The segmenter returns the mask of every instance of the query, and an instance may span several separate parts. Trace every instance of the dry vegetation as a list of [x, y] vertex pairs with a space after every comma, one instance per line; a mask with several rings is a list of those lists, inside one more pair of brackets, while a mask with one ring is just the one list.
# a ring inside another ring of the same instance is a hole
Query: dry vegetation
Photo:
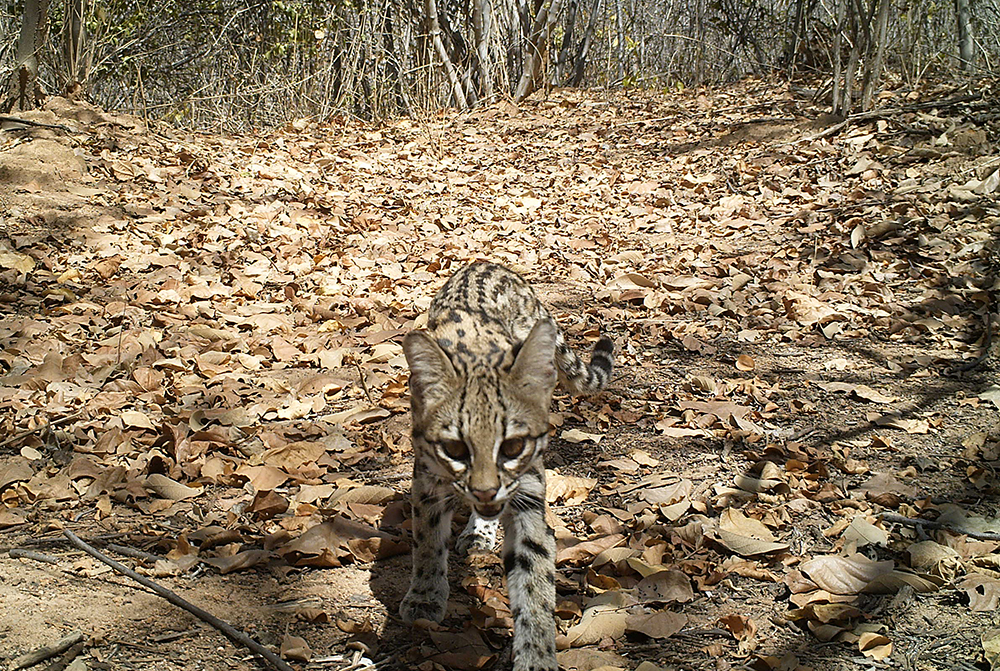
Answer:
[[617, 341], [620, 363], [610, 389], [591, 399], [556, 399], [549, 494], [557, 530], [562, 668], [725, 669], [989, 669], [999, 644], [991, 631], [1000, 590], [1000, 527], [995, 468], [1000, 458], [994, 342], [998, 168], [995, 128], [983, 120], [996, 101], [942, 89], [881, 98], [885, 112], [829, 129], [813, 105], [774, 85], [752, 82], [728, 89], [667, 95], [555, 93], [543, 101], [371, 126], [295, 123], [266, 136], [218, 137], [155, 129], [60, 99], [24, 117], [69, 128], [6, 131], [0, 139], [0, 306], [0, 517], [5, 549], [33, 550], [56, 562], [0, 557], [0, 654], [12, 658], [79, 628], [89, 668], [244, 669], [258, 664], [209, 628], [68, 546], [59, 529], [149, 554], [126, 562], [309, 668], [342, 669], [372, 659], [380, 669], [504, 669], [510, 619], [498, 560], [488, 555], [458, 560], [450, 614], [441, 627], [411, 632], [394, 615], [409, 572], [407, 375], [398, 339], [419, 322], [433, 292], [458, 265], [475, 258], [507, 263], [530, 278], [578, 346], [605, 330]]

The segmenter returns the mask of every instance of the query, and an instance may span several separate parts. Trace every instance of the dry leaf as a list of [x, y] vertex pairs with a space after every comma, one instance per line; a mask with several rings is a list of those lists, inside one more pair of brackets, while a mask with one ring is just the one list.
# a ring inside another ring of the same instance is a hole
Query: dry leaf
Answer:
[[571, 476], [564, 476], [555, 471], [546, 470], [546, 500], [553, 504], [560, 502], [567, 506], [578, 505], [584, 502], [591, 491], [597, 484], [597, 479]]
[[975, 573], [967, 576], [956, 585], [958, 589], [964, 592], [969, 600], [970, 609], [976, 612], [987, 612], [996, 610], [1000, 601], [1000, 579], [988, 575]]
[[891, 572], [894, 565], [892, 561], [873, 561], [858, 553], [847, 557], [834, 555], [821, 556], [807, 561], [800, 565], [799, 569], [821, 588], [834, 594], [858, 594], [879, 576]]
[[599, 444], [604, 435], [589, 433], [574, 428], [565, 431], [561, 434], [560, 438], [574, 444], [584, 442], [591, 442], [595, 444]]
[[849, 543], [853, 543], [858, 547], [863, 547], [869, 545], [876, 545], [882, 547], [886, 547], [888, 543], [888, 532], [870, 523], [861, 516], [855, 516], [844, 532], [843, 537], [845, 542]]
[[865, 632], [860, 635], [858, 642], [858, 647], [864, 656], [880, 661], [886, 659], [891, 655], [893, 647], [891, 640], [883, 635], [871, 632]]
[[298, 662], [309, 662], [313, 653], [304, 639], [300, 637], [290, 635], [286, 633], [283, 638], [281, 643], [280, 650], [281, 656], [285, 659]]
[[644, 577], [635, 587], [636, 598], [644, 604], [653, 603], [685, 603], [692, 600], [694, 596], [690, 578], [681, 571], [671, 569], [658, 571]]
[[720, 542], [729, 549], [743, 556], [751, 556], [787, 550], [789, 546], [785, 543], [776, 542], [770, 531], [759, 521], [745, 516], [738, 510], [730, 508], [723, 512], [719, 522], [718, 533]]
[[628, 617], [626, 610], [630, 600], [621, 591], [611, 591], [599, 595], [590, 601], [585, 608], [580, 622], [570, 628], [567, 632], [567, 636], [571, 645], [575, 647], [595, 644], [605, 639], [619, 639], [625, 634]]
[[626, 631], [638, 632], [655, 639], [665, 639], [680, 631], [687, 622], [687, 618], [682, 614], [669, 611], [658, 611], [658, 612], [639, 614], [629, 614], [626, 619], [625, 627]]
[[995, 671], [1000, 668], [1000, 628], [992, 628], [985, 631], [981, 634], [980, 639], [986, 660], [990, 665], [991, 671]]
[[180, 500], [197, 496], [202, 493], [203, 489], [199, 487], [190, 487], [161, 474], [152, 474], [145, 479], [144, 486], [146, 490], [162, 498], [172, 500]]

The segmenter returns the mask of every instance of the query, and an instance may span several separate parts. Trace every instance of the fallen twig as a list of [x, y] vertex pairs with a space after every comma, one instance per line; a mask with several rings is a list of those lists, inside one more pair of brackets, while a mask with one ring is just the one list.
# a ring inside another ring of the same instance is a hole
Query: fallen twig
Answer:
[[[9, 116], [0, 116], [0, 124], [5, 123], [14, 123], [32, 127], [37, 127], [61, 130], [68, 132], [73, 132], [72, 129], [64, 125], [58, 124], [50, 124]], [[7, 131], [12, 129], [3, 129]]]
[[34, 434], [40, 431], [67, 423], [81, 416], [83, 412], [83, 410], [72, 415], [66, 416], [56, 420], [46, 422], [33, 429], [21, 432], [7, 439], [0, 443], [0, 450], [11, 444], [15, 443], [26, 437]]
[[55, 565], [59, 564], [60, 560], [50, 555], [34, 551], [21, 548], [11, 548], [8, 553], [11, 558], [17, 558], [30, 559], [32, 560]]
[[834, 124], [823, 130], [811, 135], [799, 139], [800, 142], [810, 142], [828, 137], [837, 133], [847, 126], [850, 122], [850, 120], [845, 120]]
[[69, 530], [63, 530], [64, 535], [76, 547], [106, 564], [119, 573], [128, 577], [154, 592], [168, 601], [192, 614], [217, 629], [232, 641], [247, 648], [263, 658], [279, 671], [294, 671], [292, 667], [285, 662], [276, 654], [231, 625], [184, 599], [170, 590], [139, 574], [105, 555], [95, 548], [86, 543]]
[[11, 668], [13, 670], [28, 668], [60, 654], [74, 646], [84, 641], [84, 634], [79, 631], [74, 631], [57, 641], [54, 645], [39, 648], [16, 659]]
[[63, 671], [83, 652], [85, 645], [85, 641], [80, 641], [72, 646], [60, 656], [60, 658], [46, 667], [44, 671]]
[[894, 513], [881, 513], [879, 516], [883, 521], [901, 524], [907, 526], [920, 527], [924, 528], [949, 531], [953, 533], [965, 535], [976, 540], [983, 540], [1000, 541], [1000, 533], [990, 532], [981, 532], [966, 530], [934, 521], [917, 518], [910, 518]]
[[165, 558], [160, 556], [133, 548], [112, 543], [104, 544], [105, 549], [110, 550], [117, 554], [130, 557], [141, 560], [147, 563], [152, 563]]

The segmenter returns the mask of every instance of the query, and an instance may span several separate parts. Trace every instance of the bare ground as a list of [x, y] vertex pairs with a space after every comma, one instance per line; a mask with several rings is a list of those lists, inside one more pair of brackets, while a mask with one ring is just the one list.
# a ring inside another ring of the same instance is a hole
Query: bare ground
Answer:
[[[990, 640], [997, 604], [978, 604], [960, 582], [971, 574], [997, 581], [995, 541], [976, 542], [967, 532], [995, 533], [998, 439], [991, 312], [995, 312], [996, 130], [978, 121], [976, 104], [949, 104], [953, 91], [896, 92], [883, 103], [896, 111], [822, 136], [821, 109], [772, 83], [749, 83], [729, 89], [657, 96], [557, 93], [539, 102], [367, 127], [303, 122], [259, 138], [215, 138], [155, 129], [59, 99], [31, 118], [72, 128], [7, 132], [0, 155], [0, 302], [0, 425], [7, 437], [0, 452], [3, 546], [42, 552], [58, 563], [0, 557], [0, 654], [11, 659], [78, 629], [86, 634], [85, 663], [92, 669], [259, 669], [260, 663], [203, 623], [67, 546], [58, 530], [145, 550], [163, 558], [143, 572], [275, 649], [297, 635], [312, 649], [306, 668], [507, 668], [501, 564], [490, 556], [453, 560], [453, 603], [439, 631], [410, 631], [394, 614], [408, 580], [406, 375], [396, 342], [424, 310], [433, 291], [462, 261], [483, 257], [514, 266], [530, 279], [581, 349], [602, 328], [618, 343], [618, 365], [611, 388], [592, 399], [557, 398], [549, 468], [570, 493], [552, 503], [560, 524], [560, 622], [572, 646], [559, 658], [564, 669], [656, 665], [665, 669], [989, 669], [981, 639]], [[824, 619], [791, 599], [802, 592], [795, 572], [816, 558], [853, 557], [890, 561], [908, 577], [885, 593], [845, 593], [858, 612]], [[635, 594], [639, 564], [682, 572], [694, 587], [690, 600], [631, 603], [628, 612], [683, 614], [680, 630], [662, 639], [597, 618], [586, 643], [578, 617], [600, 593]], [[956, 507], [981, 520], [947, 534], [879, 521], [881, 512], [934, 520]], [[907, 551], [924, 538], [955, 549], [954, 562], [917, 567]], [[308, 530], [339, 519], [366, 526], [316, 545], [295, 544]], [[845, 534], [858, 517], [886, 535], [868, 546]], [[760, 523], [772, 537], [726, 524], [732, 510]], [[619, 534], [616, 556], [580, 550]], [[734, 538], [783, 546], [748, 552]], [[199, 489], [162, 489], [152, 474]], [[668, 502], [651, 494], [687, 481]]]

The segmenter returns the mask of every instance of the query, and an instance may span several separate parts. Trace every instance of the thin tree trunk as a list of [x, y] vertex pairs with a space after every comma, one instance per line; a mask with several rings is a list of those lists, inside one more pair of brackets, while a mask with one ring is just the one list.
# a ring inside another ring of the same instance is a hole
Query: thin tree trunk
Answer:
[[794, 17], [788, 45], [786, 47], [787, 61], [787, 76], [791, 79], [794, 75], [799, 46], [803, 36], [805, 21], [805, 7], [807, 0], [796, 0]]
[[562, 45], [558, 53], [556, 62], [553, 69], [552, 80], [552, 85], [557, 86], [564, 81], [568, 64], [571, 58], [576, 19], [579, 0], [569, 0], [564, 32], [562, 39]]
[[66, 92], [71, 95], [86, 87], [89, 76], [89, 59], [86, 53], [86, 25], [85, 21], [87, 10], [88, 0], [66, 0], [66, 20], [63, 33], [63, 42], [64, 56], [66, 60], [67, 74]]
[[975, 54], [974, 49], [974, 44], [971, 26], [971, 16], [969, 0], [955, 0], [956, 15], [958, 24], [959, 50], [960, 66], [963, 72], [968, 73], [972, 71], [974, 58]]
[[617, 35], [616, 41], [618, 49], [618, 58], [617, 77], [616, 81], [623, 82], [625, 77], [624, 71], [625, 65], [625, 38], [621, 14], [621, 0], [615, 0], [616, 25]]
[[464, 88], [454, 64], [442, 40], [442, 30], [439, 22], [436, 1], [432, 0], [424, 0], [425, 14], [429, 23], [431, 40], [437, 54], [441, 60], [454, 97], [456, 106], [460, 109], [465, 109], [469, 107]]
[[[871, 109], [876, 86], [880, 80], [886, 45], [889, 8], [889, 0], [876, 0], [879, 2], [874, 39], [875, 56], [866, 72], [862, 100], [862, 106], [863, 110]], [[872, 50], [870, 46], [869, 55]]]
[[514, 93], [514, 99], [521, 102], [536, 89], [540, 78], [542, 64], [553, 26], [561, 8], [562, 0], [552, 0], [550, 5], [542, 4], [535, 17], [531, 31], [531, 36], [528, 42], [527, 53], [521, 75]]
[[850, 36], [852, 40], [851, 48], [846, 69], [844, 73], [844, 84], [842, 100], [842, 109], [837, 113], [842, 116], [846, 117], [850, 114], [854, 89], [854, 84], [857, 70], [860, 58], [860, 52], [861, 46], [858, 41], [860, 37], [857, 25], [858, 21], [857, 13], [852, 8], [850, 19]]
[[473, 10], [472, 14], [474, 38], [475, 42], [474, 48], [476, 55], [476, 65], [479, 79], [480, 91], [480, 99], [489, 100], [494, 94], [493, 74], [492, 70], [493, 64], [490, 54], [490, 42], [493, 30], [492, 9], [491, 0], [473, 0]]
[[843, 89], [842, 80], [843, 74], [842, 53], [844, 33], [846, 26], [846, 15], [849, 10], [850, 0], [841, 0], [837, 8], [837, 22], [833, 45], [833, 57], [834, 65], [832, 99], [832, 110], [834, 114], [843, 115]]
[[572, 77], [569, 83], [572, 86], [578, 87], [582, 84], [585, 73], [586, 64], [589, 52], [596, 26], [597, 19], [600, 9], [602, 0], [593, 0], [590, 15], [588, 18], [588, 23], [584, 37], [574, 59], [574, 69]]
[[47, 12], [50, 0], [25, 0], [21, 27], [16, 50], [14, 67], [9, 85], [10, 98], [3, 105], [4, 111], [9, 111], [15, 105], [18, 110], [34, 109], [40, 106], [42, 97], [41, 88], [37, 81], [39, 65], [38, 52], [47, 35]]

